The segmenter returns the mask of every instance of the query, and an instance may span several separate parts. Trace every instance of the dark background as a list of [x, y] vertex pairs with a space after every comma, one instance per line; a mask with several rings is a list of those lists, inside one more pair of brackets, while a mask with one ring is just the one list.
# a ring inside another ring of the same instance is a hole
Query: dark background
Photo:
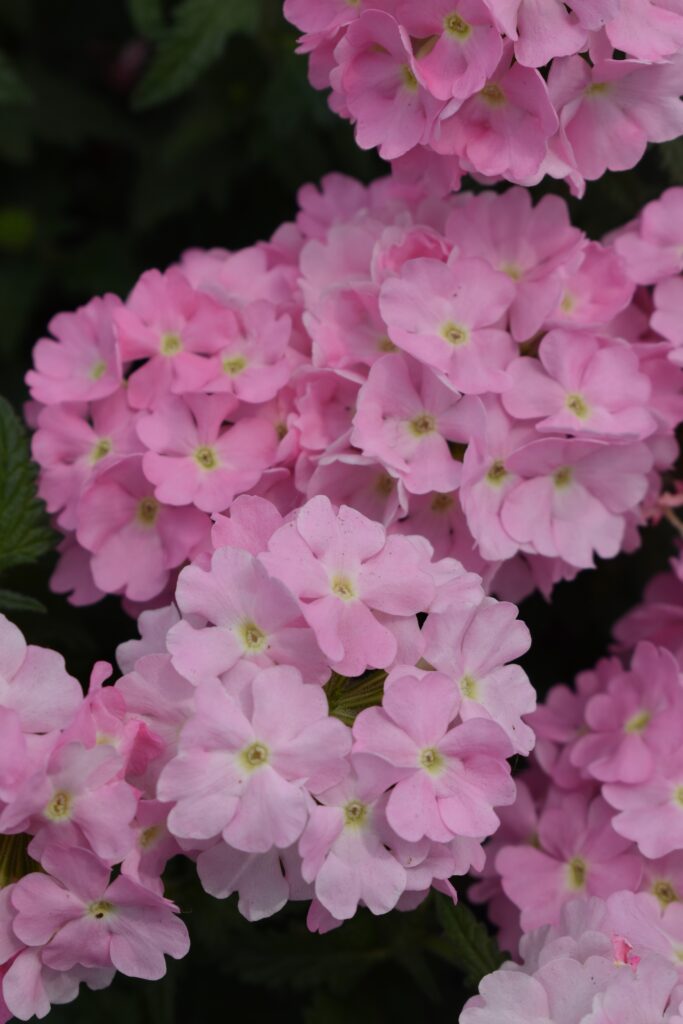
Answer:
[[[297, 187], [334, 169], [369, 180], [386, 170], [377, 156], [356, 149], [351, 128], [329, 113], [324, 96], [308, 87], [305, 59], [294, 55], [295, 33], [281, 18], [281, 0], [0, 0], [0, 391], [19, 408], [27, 396], [23, 383], [33, 344], [55, 312], [73, 308], [105, 290], [125, 295], [143, 269], [167, 266], [187, 246], [241, 247], [266, 236], [294, 214]], [[231, 903], [219, 903], [201, 894], [188, 871], [171, 866], [170, 895], [181, 903], [194, 940], [190, 956], [158, 984], [143, 984], [120, 979], [103, 994], [84, 993], [77, 1003], [53, 1011], [50, 1020], [72, 1024], [204, 1024], [248, 1014], [250, 1022], [278, 1012], [305, 1023], [412, 1021], [445, 1011], [455, 1020], [469, 989], [441, 940], [432, 902], [413, 914], [374, 919], [365, 912], [331, 936], [308, 936], [296, 905], [269, 922], [246, 926]], [[541, 694], [554, 681], [567, 680], [605, 653], [612, 622], [638, 599], [644, 581], [666, 563], [672, 541], [667, 525], [648, 531], [643, 548], [558, 587], [552, 605], [535, 596], [521, 607], [535, 640], [525, 665]], [[47, 555], [37, 566], [8, 573], [3, 583], [42, 600], [50, 613], [14, 616], [31, 640], [61, 649], [71, 670], [85, 680], [94, 659], [111, 658], [116, 644], [135, 629], [114, 598], [80, 611], [49, 595], [47, 583], [53, 558]], [[667, 186], [683, 182], [683, 148], [679, 141], [650, 151], [637, 169], [590, 184], [585, 201], [571, 201], [574, 220], [594, 239], [632, 217]], [[566, 196], [564, 184], [551, 182], [549, 188]]]

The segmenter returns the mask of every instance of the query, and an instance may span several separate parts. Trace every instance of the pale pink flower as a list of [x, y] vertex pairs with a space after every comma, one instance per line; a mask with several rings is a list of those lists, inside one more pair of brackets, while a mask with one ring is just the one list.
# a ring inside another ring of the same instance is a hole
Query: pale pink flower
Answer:
[[[434, 584], [425, 569], [426, 554], [407, 538], [386, 535], [384, 528], [344, 505], [336, 514], [328, 498], [320, 496], [310, 500], [296, 516], [271, 537], [268, 552], [260, 557], [270, 573], [280, 579], [298, 599], [305, 619], [314, 630], [318, 643], [334, 669], [345, 675], [358, 676], [368, 667], [387, 667], [395, 660], [398, 650], [397, 640], [390, 627], [393, 621], [408, 617], [415, 622], [415, 613], [427, 607], [434, 593]], [[404, 586], [407, 577], [412, 581], [409, 589]]]
[[72, 313], [60, 313], [49, 322], [49, 330], [56, 340], [46, 338], [38, 341], [33, 350], [34, 369], [27, 372], [26, 381], [33, 398], [48, 405], [101, 399], [120, 388], [122, 374], [121, 359], [113, 324], [114, 311], [121, 307], [121, 299], [109, 294], [99, 298], [95, 298]]
[[404, 265], [399, 276], [386, 281], [381, 290], [380, 307], [387, 324], [392, 341], [419, 360], [441, 372], [453, 387], [465, 392], [478, 393], [503, 390], [507, 382], [505, 370], [514, 357], [515, 349], [509, 336], [500, 324], [514, 297], [514, 285], [506, 275], [494, 270], [481, 260], [451, 258], [447, 264], [431, 259], [412, 260]]
[[218, 395], [212, 396], [168, 399], [155, 411], [141, 417], [138, 423], [139, 436], [148, 449], [142, 461], [146, 478], [153, 484], [157, 500], [173, 506], [193, 504], [204, 512], [220, 512], [228, 508], [237, 494], [248, 490], [256, 484], [273, 459], [277, 442], [275, 431], [268, 422], [257, 417], [242, 420], [230, 426], [225, 425], [234, 408], [234, 399]]
[[159, 780], [158, 798], [174, 804], [168, 819], [170, 831], [179, 838], [210, 839], [221, 835], [227, 844], [245, 852], [264, 853], [274, 846], [287, 848], [300, 836], [308, 818], [310, 799], [303, 785], [321, 779], [342, 777], [346, 769], [345, 756], [350, 746], [350, 732], [338, 720], [328, 717], [327, 700], [321, 689], [303, 684], [299, 673], [293, 668], [276, 667], [259, 671], [248, 689], [253, 705], [250, 714], [216, 682], [205, 682], [197, 690], [195, 714], [182, 730], [178, 756], [165, 767]]

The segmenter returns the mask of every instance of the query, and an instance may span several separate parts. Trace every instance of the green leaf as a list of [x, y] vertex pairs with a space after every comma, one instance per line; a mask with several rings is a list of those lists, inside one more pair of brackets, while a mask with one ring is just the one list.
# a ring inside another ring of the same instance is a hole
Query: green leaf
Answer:
[[32, 612], [45, 613], [47, 609], [41, 602], [34, 598], [11, 590], [0, 588], [0, 610], [14, 612]]
[[27, 87], [4, 52], [0, 50], [0, 105], [23, 105], [31, 102], [31, 96]]
[[454, 904], [445, 896], [437, 896], [437, 917], [445, 932], [445, 938], [450, 956], [464, 975], [466, 982], [475, 990], [483, 977], [499, 968], [505, 959], [493, 938], [467, 905], [461, 902]]
[[136, 31], [146, 37], [153, 39], [160, 35], [164, 28], [165, 22], [163, 0], [128, 0], [128, 9], [130, 18]]
[[238, 32], [249, 33], [256, 29], [260, 12], [260, 4], [255, 0], [181, 0], [175, 11], [174, 21], [161, 36], [154, 59], [134, 95], [134, 104], [139, 109], [145, 109], [162, 103], [185, 92], [221, 54], [227, 39]]
[[387, 673], [381, 670], [375, 670], [358, 679], [351, 680], [333, 673], [329, 681], [324, 687], [328, 701], [330, 715], [339, 719], [347, 725], [352, 726], [358, 714], [368, 707], [381, 705]]
[[53, 534], [49, 526], [43, 503], [38, 498], [36, 492], [36, 466], [31, 462], [27, 434], [20, 420], [8, 402], [0, 396], [0, 572], [15, 566], [34, 562], [52, 547]]

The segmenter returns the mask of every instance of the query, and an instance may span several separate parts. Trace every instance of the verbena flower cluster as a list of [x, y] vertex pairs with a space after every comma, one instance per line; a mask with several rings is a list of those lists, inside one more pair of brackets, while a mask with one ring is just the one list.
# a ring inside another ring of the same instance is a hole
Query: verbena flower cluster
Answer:
[[176, 267], [145, 272], [124, 303], [110, 294], [52, 319], [52, 337], [38, 341], [27, 380], [33, 397], [34, 455], [41, 467], [40, 490], [65, 537], [53, 587], [80, 605], [108, 593], [122, 594], [132, 608], [169, 601], [179, 567], [210, 550], [211, 518], [228, 510], [240, 494], [264, 495], [285, 515], [321, 493], [385, 526], [390, 536], [423, 535], [440, 558], [453, 556], [513, 600], [537, 587], [549, 594], [555, 582], [638, 544], [638, 531], [658, 501], [662, 473], [676, 460], [675, 426], [683, 420], [680, 316], [683, 189], [672, 189], [614, 238], [595, 243], [571, 225], [564, 201], [547, 195], [535, 207], [524, 190], [434, 198], [421, 186], [404, 186], [389, 178], [367, 187], [333, 174], [318, 188], [302, 188], [297, 223], [284, 225], [270, 241], [238, 252], [189, 250]]
[[577, 894], [606, 897], [620, 889], [642, 894], [637, 903], [652, 925], [683, 949], [683, 759], [680, 741], [683, 724], [683, 676], [681, 666], [670, 650], [640, 639], [625, 665], [618, 657], [603, 658], [593, 670], [578, 674], [575, 687], [556, 686], [530, 719], [537, 739], [533, 766], [518, 779], [517, 804], [508, 810], [489, 851], [484, 879], [473, 887], [474, 899], [489, 901], [490, 916], [501, 927], [503, 946], [516, 950], [519, 934], [546, 924], [557, 925], [563, 906]]
[[356, 141], [362, 149], [374, 148], [408, 178], [429, 177], [432, 189], [444, 192], [459, 186], [463, 173], [531, 186], [547, 175], [566, 179], [574, 192], [582, 195], [586, 181], [636, 165], [650, 142], [662, 142], [683, 135], [683, 9], [679, 3], [660, 0], [490, 0], [284, 0], [284, 15], [303, 32], [298, 51], [309, 55], [309, 78], [317, 89], [331, 88], [330, 104], [335, 111], [355, 124]]
[[645, 897], [622, 891], [604, 901], [597, 898], [574, 899], [565, 907], [556, 926], [539, 928], [524, 937], [521, 944], [522, 964], [508, 963], [482, 980], [478, 995], [471, 999], [460, 1016], [460, 1024], [635, 1024], [683, 1023], [683, 973], [680, 941], [667, 934], [652, 917]]
[[374, 914], [416, 907], [434, 887], [457, 899], [449, 878], [483, 866], [482, 842], [499, 824], [497, 810], [516, 798], [508, 758], [530, 752], [534, 735], [522, 719], [535, 707], [535, 693], [521, 667], [509, 663], [527, 650], [530, 637], [514, 606], [486, 596], [481, 579], [450, 558], [434, 559], [431, 545], [419, 536], [392, 534], [357, 511], [318, 495], [286, 519], [264, 497], [242, 496], [212, 528], [214, 550], [180, 572], [175, 604], [140, 615], [141, 639], [123, 643], [118, 656], [123, 675], [114, 685], [102, 686], [112, 667], [98, 663], [85, 698], [56, 653], [27, 646], [17, 628], [0, 616], [0, 873], [0, 1023], [13, 1015], [24, 1021], [76, 996], [80, 981], [97, 988], [109, 983], [115, 970], [135, 977], [158, 978], [165, 972], [164, 955], [184, 956], [189, 941], [176, 907], [163, 896], [162, 873], [168, 860], [181, 852], [194, 860], [204, 889], [220, 899], [237, 892], [241, 912], [252, 921], [273, 914], [289, 900], [309, 901], [308, 924], [315, 932], [333, 929], [364, 905]]

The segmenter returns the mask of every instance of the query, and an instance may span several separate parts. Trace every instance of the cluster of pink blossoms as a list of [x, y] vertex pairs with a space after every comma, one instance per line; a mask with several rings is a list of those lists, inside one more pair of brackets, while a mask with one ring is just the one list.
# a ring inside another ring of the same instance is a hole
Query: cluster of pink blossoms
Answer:
[[670, 650], [640, 639], [626, 665], [616, 657], [602, 659], [593, 670], [580, 673], [573, 688], [556, 686], [529, 720], [537, 739], [533, 766], [517, 779], [517, 804], [505, 810], [502, 826], [489, 848], [484, 876], [471, 893], [477, 899], [489, 901], [489, 915], [501, 928], [504, 947], [515, 950], [520, 934], [546, 924], [556, 924], [566, 903], [578, 894], [605, 898], [622, 889], [638, 894], [639, 913], [679, 951], [683, 950], [683, 754], [679, 740], [683, 732], [683, 669]]
[[683, 1024], [683, 969], [681, 965], [681, 947], [653, 920], [644, 897], [621, 891], [604, 900], [596, 898], [574, 899], [564, 909], [556, 926], [544, 926], [523, 937], [521, 945], [522, 964], [508, 963], [482, 980], [478, 995], [469, 1001], [459, 1018], [460, 1024], [631, 1024]]
[[138, 608], [170, 600], [179, 567], [211, 551], [211, 518], [226, 512], [241, 493], [267, 497], [285, 516], [319, 494], [357, 509], [396, 535], [423, 535], [439, 557], [454, 557], [514, 601], [537, 586], [548, 594], [554, 583], [638, 543], [638, 529], [658, 503], [662, 474], [676, 460], [675, 426], [683, 420], [680, 308], [683, 190], [671, 189], [614, 239], [595, 243], [571, 225], [564, 201], [548, 195], [535, 206], [521, 189], [435, 199], [422, 188], [386, 179], [367, 187], [333, 174], [320, 187], [302, 188], [297, 223], [284, 225], [270, 241], [242, 251], [188, 251], [176, 267], [144, 274], [125, 302], [109, 295], [51, 321], [52, 338], [38, 341], [28, 379], [41, 493], [65, 536], [53, 586], [78, 605], [115, 592]]
[[665, 142], [683, 134], [683, 5], [677, 0], [514, 0], [284, 0], [284, 15], [303, 33], [298, 51], [309, 55], [309, 78], [317, 89], [331, 88], [330, 106], [355, 124], [356, 140], [361, 149], [375, 148], [409, 180], [427, 176], [434, 191], [457, 188], [464, 173], [491, 180], [503, 179], [526, 186], [537, 184], [545, 175], [567, 179], [574, 193], [582, 194], [586, 181], [637, 165], [649, 142]]
[[71, 1000], [82, 981], [94, 988], [108, 984], [115, 970], [137, 977], [160, 978], [166, 954], [181, 957], [188, 948], [187, 931], [163, 893], [162, 873], [168, 860], [181, 852], [194, 860], [204, 889], [219, 899], [237, 893], [241, 912], [252, 921], [275, 913], [289, 900], [309, 900], [309, 928], [326, 932], [354, 915], [360, 904], [376, 914], [417, 906], [433, 886], [457, 899], [450, 878], [484, 866], [482, 841], [499, 827], [498, 811], [516, 798], [508, 758], [531, 751], [533, 734], [522, 718], [535, 710], [535, 691], [514, 659], [526, 651], [530, 638], [513, 605], [486, 596], [481, 579], [450, 558], [437, 559], [424, 537], [393, 534], [355, 510], [319, 495], [285, 518], [261, 496], [243, 496], [212, 526], [213, 551], [180, 572], [175, 604], [140, 615], [141, 637], [119, 647], [120, 680], [103, 687], [111, 666], [98, 663], [85, 698], [56, 653], [26, 646], [18, 628], [0, 617], [0, 849], [27, 849], [29, 861], [0, 892], [0, 1020], [45, 1015], [51, 1003]]

